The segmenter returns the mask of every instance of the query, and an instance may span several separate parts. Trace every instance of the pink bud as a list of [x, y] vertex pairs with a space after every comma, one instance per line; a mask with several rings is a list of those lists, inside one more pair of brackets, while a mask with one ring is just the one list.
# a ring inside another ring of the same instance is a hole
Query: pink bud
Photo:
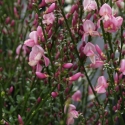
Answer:
[[7, 25], [8, 24], [10, 23], [10, 17], [7, 17], [5, 21]]
[[118, 81], [118, 74], [116, 73], [114, 77], [115, 82], [117, 85]]
[[46, 11], [46, 13], [50, 13], [54, 11], [56, 7], [56, 4], [54, 3], [52, 3]]
[[13, 86], [11, 86], [8, 92], [9, 95], [12, 93], [14, 89]]
[[47, 5], [45, 2], [45, 0], [41, 0], [43, 1], [39, 4], [39, 8], [41, 8]]
[[48, 38], [50, 38], [51, 37], [53, 32], [51, 28], [48, 33]]
[[55, 98], [58, 96], [58, 93], [56, 92], [52, 92], [51, 95], [54, 99]]
[[38, 97], [37, 101], [38, 105], [41, 101], [41, 97]]
[[78, 10], [78, 5], [76, 4], [77, 5], [72, 5], [70, 13], [72, 14], [76, 11]]
[[83, 76], [82, 77], [85, 75], [81, 74], [81, 72], [79, 72], [74, 75], [68, 78], [69, 81], [75, 81], [79, 79], [79, 77]]
[[15, 21], [13, 20], [12, 19], [10, 26], [13, 27], [15, 25]]
[[65, 63], [67, 64], [63, 64], [63, 68], [68, 69], [72, 67], [74, 65], [71, 63]]
[[58, 91], [60, 90], [60, 85], [59, 83], [57, 87]]
[[73, 15], [72, 23], [73, 27], [77, 24], [78, 20], [77, 22], [78, 17], [78, 13], [75, 11]]
[[14, 7], [14, 13], [17, 18], [19, 17], [18, 12], [16, 7]]
[[22, 118], [19, 114], [18, 116], [18, 121], [20, 125], [24, 125]]
[[36, 76], [40, 79], [44, 79], [50, 76], [48, 76], [48, 75], [40, 72], [36, 72]]

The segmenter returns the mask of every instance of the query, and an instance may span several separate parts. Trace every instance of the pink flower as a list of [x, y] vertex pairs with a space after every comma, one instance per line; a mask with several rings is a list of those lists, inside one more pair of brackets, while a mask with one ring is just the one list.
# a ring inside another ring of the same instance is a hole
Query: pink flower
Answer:
[[45, 65], [48, 66], [50, 62], [48, 58], [44, 55], [44, 51], [42, 47], [38, 45], [36, 45], [32, 47], [32, 51], [30, 52], [29, 59], [29, 64], [30, 66], [34, 66], [38, 64], [38, 63], [41, 59], [42, 56], [44, 59]]
[[106, 91], [106, 87], [107, 89], [108, 85], [104, 76], [100, 76], [98, 79], [97, 84], [95, 90], [97, 93], [105, 93]]
[[111, 16], [109, 19], [104, 21], [103, 24], [104, 22], [104, 27], [105, 31], [109, 32], [110, 33], [115, 32], [121, 27], [123, 20], [123, 18], [119, 16], [120, 17], [117, 17]]
[[33, 47], [33, 46], [38, 44], [38, 40], [37, 31], [33, 31], [29, 34], [29, 38], [31, 39], [26, 40], [24, 43], [26, 46]]
[[51, 13], [45, 14], [43, 16], [43, 20], [44, 18], [43, 23], [44, 24], [48, 24], [46, 25], [53, 24], [53, 23], [55, 19], [55, 17], [52, 11]]
[[72, 100], [76, 101], [80, 101], [80, 100], [82, 96], [82, 94], [80, 90], [77, 90], [72, 96]]
[[109, 17], [112, 15], [112, 11], [111, 7], [107, 4], [106, 3], [102, 5], [102, 8], [101, 6], [99, 13], [101, 17], [102, 15], [105, 19], [109, 19], [107, 18]]
[[96, 50], [94, 45], [92, 43], [88, 42], [85, 46], [83, 51], [85, 55], [89, 57], [91, 61], [91, 62], [95, 64], [96, 59], [96, 55], [95, 54]]
[[67, 125], [70, 125], [74, 123], [74, 118], [78, 118], [78, 112], [76, 111], [76, 107], [74, 105], [70, 104], [69, 105], [65, 105], [64, 109], [64, 113], [67, 113], [68, 114], [67, 119]]
[[85, 22], [83, 24], [83, 28], [85, 32], [82, 38], [82, 40], [86, 41], [85, 40], [85, 37], [89, 35], [94, 36], [99, 36], [99, 34], [96, 30], [95, 32], [96, 29], [95, 24], [90, 20], [85, 20]]
[[[26, 47], [28, 46], [23, 45], [19, 45], [16, 49], [16, 54], [19, 55], [21, 50], [21, 47], [22, 49], [23, 55], [25, 56], [29, 51], [30, 50]], [[22, 46], [23, 46], [24, 47], [22, 47]]]
[[124, 76], [125, 74], [125, 59], [122, 59], [120, 63], [120, 73], [121, 71]]
[[99, 15], [102, 16], [98, 21], [97, 23], [98, 29], [100, 26], [100, 22], [102, 19], [107, 20], [111, 17], [109, 16], [112, 16], [112, 11], [111, 7], [107, 4], [105, 4], [107, 3], [103, 4], [101, 8], [100, 7]]
[[31, 39], [27, 39], [24, 43], [26, 46], [33, 47], [34, 45], [38, 45], [39, 44], [39, 40], [44, 41], [44, 38], [41, 26], [38, 26], [37, 29], [37, 31], [33, 31], [29, 34], [29, 38]]
[[84, 0], [83, 3], [84, 11], [90, 11], [98, 9], [97, 8], [97, 4], [95, 0]]

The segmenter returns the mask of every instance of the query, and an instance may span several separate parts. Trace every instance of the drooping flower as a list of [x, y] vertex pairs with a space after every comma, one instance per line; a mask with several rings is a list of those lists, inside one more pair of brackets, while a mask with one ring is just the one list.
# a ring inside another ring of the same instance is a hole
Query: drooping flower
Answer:
[[83, 3], [84, 11], [90, 11], [98, 9], [97, 8], [97, 4], [95, 0], [84, 0]]
[[80, 90], [77, 90], [72, 96], [72, 100], [76, 101], [80, 101], [80, 100], [82, 96], [82, 94]]
[[85, 41], [85, 37], [89, 35], [94, 36], [99, 36], [99, 34], [96, 30], [95, 32], [96, 29], [95, 24], [90, 20], [85, 20], [83, 24], [83, 28], [85, 33], [84, 34], [82, 38], [83, 41]]
[[68, 105], [66, 104], [64, 108], [64, 113], [67, 113], [67, 125], [70, 125], [74, 123], [74, 118], [78, 118], [78, 114], [79, 116], [78, 111], [76, 111], [76, 107], [74, 105], [70, 104]]
[[91, 61], [91, 62], [95, 64], [95, 60], [96, 62], [95, 58], [96, 60], [95, 56], [97, 56], [95, 54], [96, 50], [94, 45], [92, 43], [88, 42], [85, 46], [83, 51], [85, 55], [89, 57]]
[[48, 66], [50, 61], [49, 60], [44, 54], [44, 51], [42, 47], [38, 45], [36, 45], [32, 47], [32, 51], [30, 52], [29, 59], [29, 64], [30, 66], [34, 66], [37, 65], [37, 64], [41, 59], [42, 56], [44, 59], [45, 65]]
[[104, 76], [100, 76], [98, 79], [96, 87], [95, 86], [95, 91], [98, 93], [105, 93], [106, 91], [106, 87], [107, 89], [108, 85]]

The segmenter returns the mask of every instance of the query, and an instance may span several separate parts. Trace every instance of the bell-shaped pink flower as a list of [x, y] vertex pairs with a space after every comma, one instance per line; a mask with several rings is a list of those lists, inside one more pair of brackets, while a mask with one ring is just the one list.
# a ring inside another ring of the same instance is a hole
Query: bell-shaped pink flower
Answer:
[[36, 72], [36, 76], [40, 79], [44, 79], [48, 77], [50, 76], [44, 73], [38, 72]]
[[42, 47], [38, 45], [36, 45], [32, 47], [32, 51], [30, 52], [29, 59], [29, 64], [30, 66], [34, 66], [40, 61], [42, 56], [44, 55], [44, 51]]
[[85, 42], [85, 37], [89, 35], [94, 36], [99, 36], [99, 34], [96, 30], [95, 32], [96, 29], [95, 24], [90, 20], [85, 20], [83, 24], [83, 28], [85, 32], [82, 38], [82, 41], [83, 39]]
[[124, 76], [125, 74], [125, 59], [122, 59], [120, 63], [120, 73], [121, 71]]
[[79, 79], [79, 78], [85, 76], [80, 72], [77, 73], [67, 79], [70, 81], [75, 81]]
[[50, 13], [54, 11], [56, 7], [56, 4], [54, 3], [52, 3], [46, 11], [46, 14]]
[[51, 13], [45, 14], [43, 16], [43, 24], [48, 24], [46, 25], [53, 24], [54, 20], [55, 20], [55, 17], [52, 11]]
[[63, 68], [68, 69], [69, 69], [74, 65], [71, 63], [65, 63], [64, 65], [63, 63]]
[[80, 90], [77, 90], [72, 96], [72, 100], [76, 101], [80, 101], [82, 96], [82, 94]]
[[84, 11], [90, 11], [98, 9], [97, 8], [97, 4], [95, 0], [84, 0], [83, 3]]
[[106, 87], [107, 89], [108, 85], [104, 76], [100, 76], [98, 79], [97, 84], [95, 90], [97, 93], [105, 93], [106, 91]]
[[96, 51], [95, 47], [92, 43], [88, 42], [85, 46], [83, 51], [85, 55], [89, 57], [91, 61], [91, 62], [95, 64], [96, 58], [94, 57], [96, 57], [95, 53]]

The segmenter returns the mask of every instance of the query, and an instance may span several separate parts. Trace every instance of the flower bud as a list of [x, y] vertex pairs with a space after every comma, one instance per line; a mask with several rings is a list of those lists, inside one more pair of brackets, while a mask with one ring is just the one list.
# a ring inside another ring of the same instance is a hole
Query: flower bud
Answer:
[[46, 11], [46, 14], [49, 13], [53, 12], [55, 10], [56, 6], [55, 2], [54, 4], [53, 2]]
[[41, 97], [38, 97], [37, 101], [38, 105], [41, 101]]
[[68, 78], [69, 81], [75, 81], [79, 79], [79, 77], [83, 76], [82, 77], [85, 75], [81, 74], [81, 72], [79, 72], [74, 75]]
[[56, 92], [52, 92], [51, 95], [54, 99], [55, 98], [58, 96], [58, 93]]
[[18, 119], [19, 125], [24, 125], [22, 118], [20, 115], [18, 115]]
[[8, 24], [10, 23], [10, 17], [7, 17], [5, 21], [7, 25]]
[[72, 67], [74, 65], [71, 63], [65, 63], [67, 64], [63, 64], [63, 68], [68, 69]]
[[11, 95], [14, 89], [13, 86], [11, 86], [8, 92], [9, 95]]
[[36, 76], [40, 79], [44, 79], [50, 76], [47, 75], [47, 74], [39, 72], [36, 72]]

